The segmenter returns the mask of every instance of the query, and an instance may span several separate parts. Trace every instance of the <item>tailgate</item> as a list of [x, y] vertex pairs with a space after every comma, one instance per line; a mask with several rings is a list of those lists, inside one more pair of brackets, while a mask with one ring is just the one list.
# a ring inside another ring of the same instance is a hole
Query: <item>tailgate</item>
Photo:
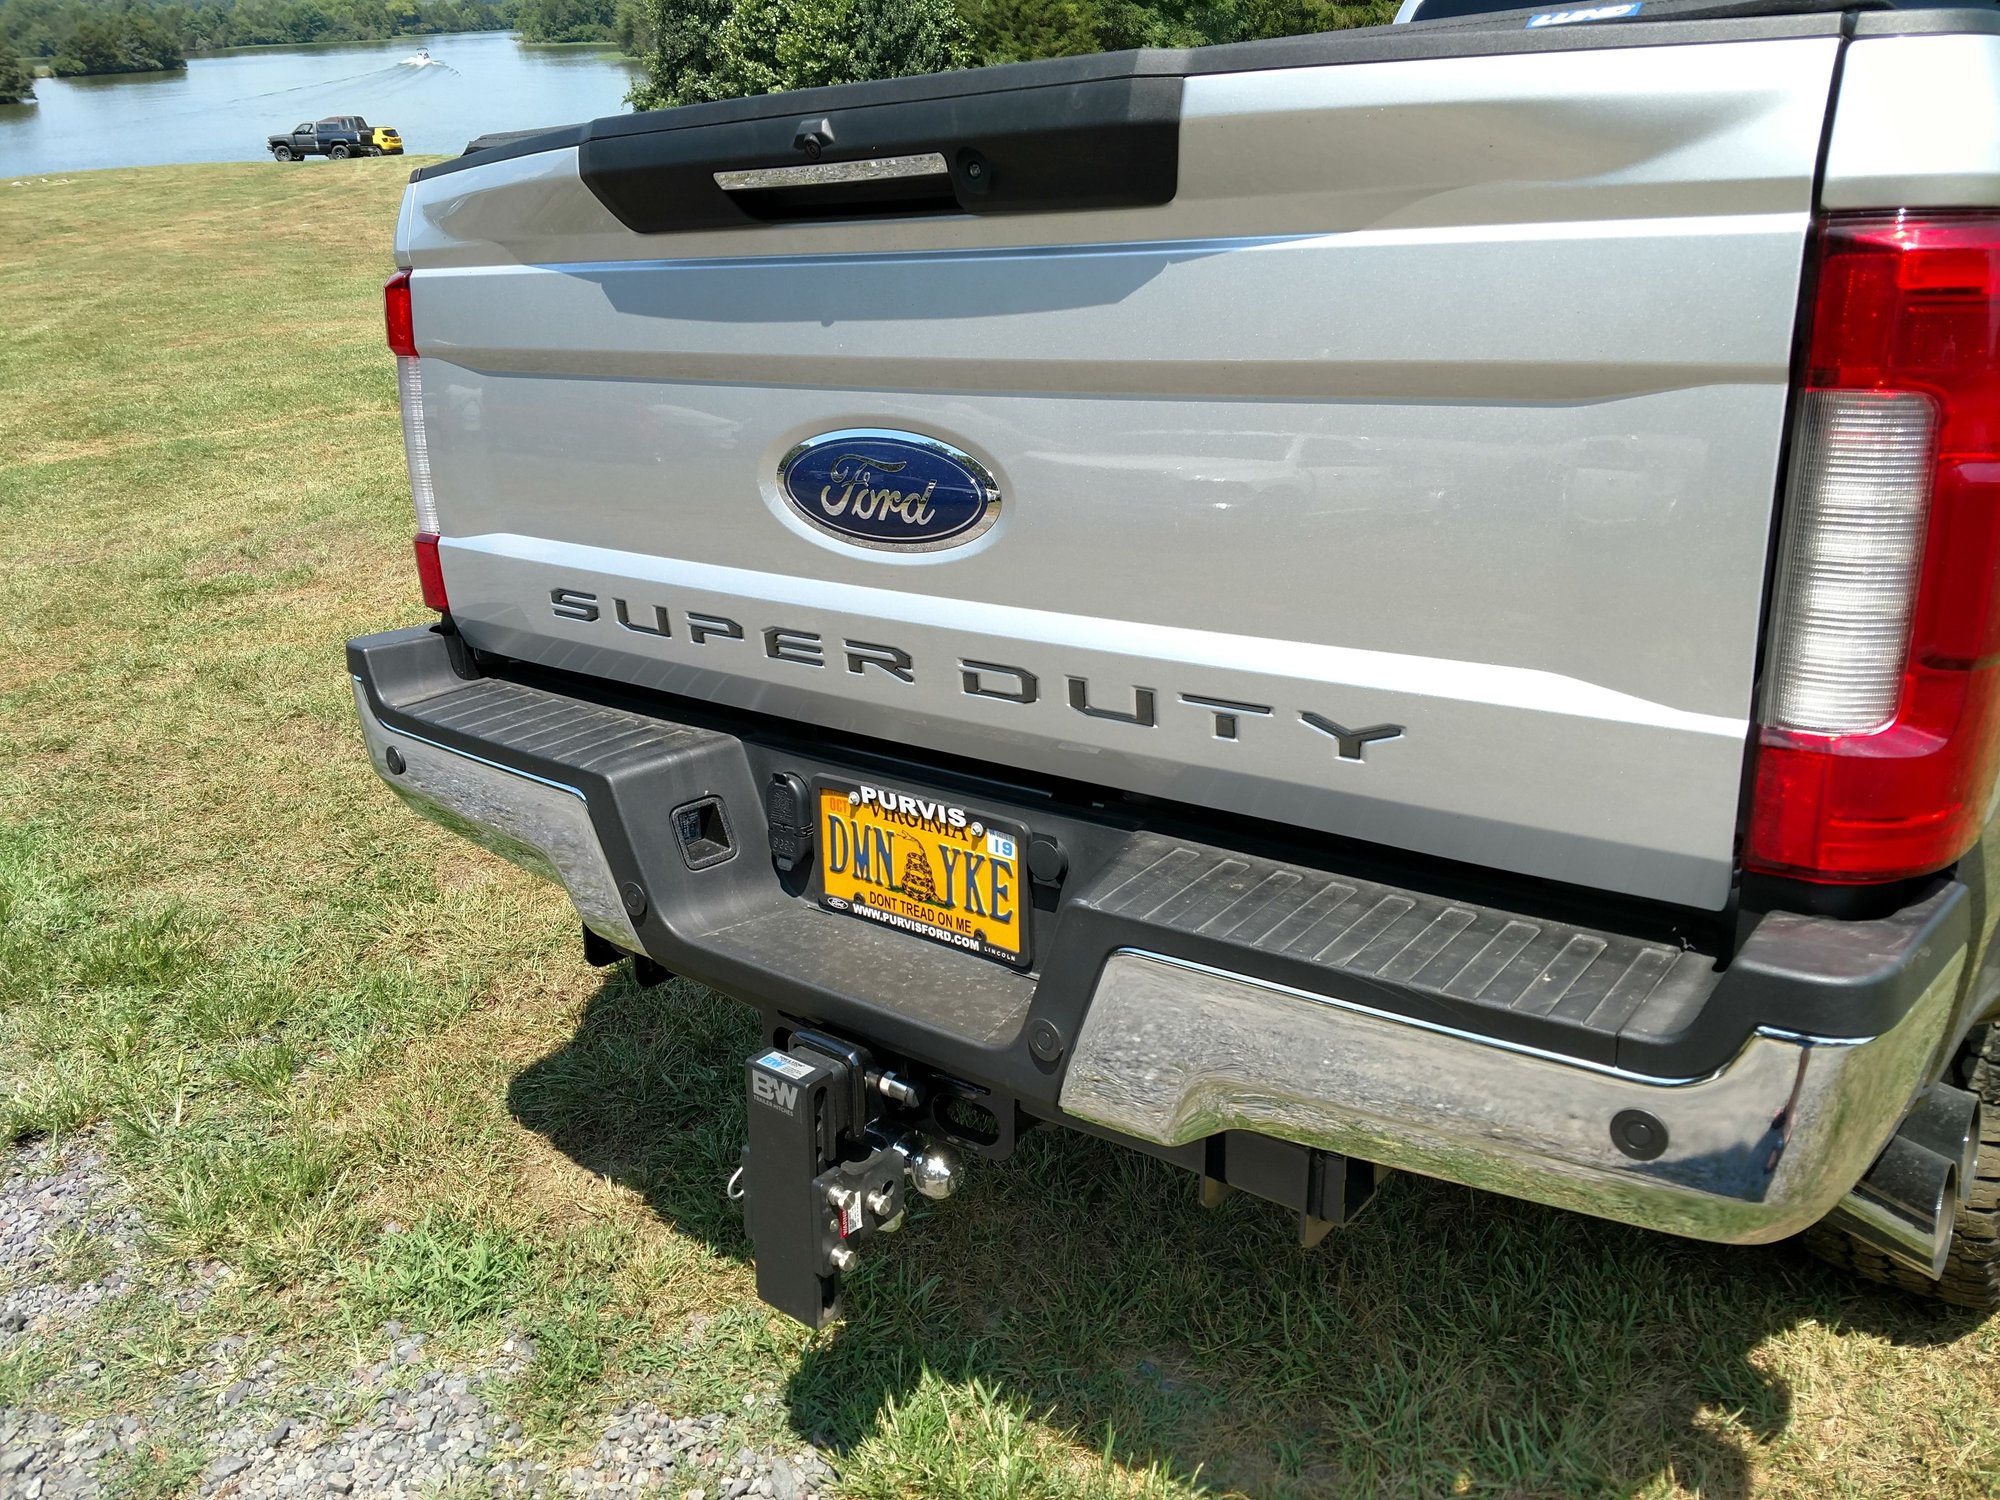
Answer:
[[[1807, 21], [1626, 28], [1637, 46], [1506, 35], [1475, 56], [1463, 34], [1076, 60], [629, 117], [431, 169], [409, 191], [397, 243], [412, 282], [425, 425], [453, 617], [478, 648], [865, 736], [1511, 871], [1714, 909], [1729, 891], [1799, 280], [1836, 35]], [[928, 551], [819, 524], [779, 481], [788, 454], [832, 433], [804, 496], [844, 457], [991, 479], [999, 507]], [[806, 162], [795, 141], [823, 127], [826, 158], [941, 155], [949, 181], [725, 191], [713, 174]]]

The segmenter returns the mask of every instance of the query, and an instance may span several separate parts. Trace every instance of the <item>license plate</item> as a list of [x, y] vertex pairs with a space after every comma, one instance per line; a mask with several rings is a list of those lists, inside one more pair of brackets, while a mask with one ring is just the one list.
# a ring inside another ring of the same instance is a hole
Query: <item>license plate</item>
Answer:
[[1030, 902], [1024, 870], [1025, 840], [1022, 830], [936, 798], [917, 796], [869, 786], [823, 782], [818, 784], [819, 901], [822, 906], [1018, 967], [1028, 964], [1026, 915]]

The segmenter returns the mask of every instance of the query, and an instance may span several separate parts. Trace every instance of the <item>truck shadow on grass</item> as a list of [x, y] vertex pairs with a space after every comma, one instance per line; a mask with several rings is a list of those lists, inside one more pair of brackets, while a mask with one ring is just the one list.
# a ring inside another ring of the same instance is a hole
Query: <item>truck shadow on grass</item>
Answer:
[[[1204, 1212], [1187, 1174], [1098, 1142], [1049, 1128], [1029, 1134], [1010, 1163], [974, 1163], [968, 1190], [947, 1204], [921, 1204], [902, 1234], [872, 1244], [846, 1291], [847, 1321], [803, 1352], [785, 1389], [797, 1433], [905, 1474], [924, 1493], [954, 1490], [949, 1464], [1022, 1442], [1020, 1417], [1031, 1414], [1126, 1463], [1219, 1489], [1279, 1495], [1626, 1492], [1667, 1481], [1718, 1498], [1750, 1494], [1753, 1451], [1785, 1433], [1794, 1397], [1781, 1369], [1849, 1360], [1855, 1382], [1873, 1382], [1867, 1362], [1895, 1356], [1854, 1333], [1909, 1347], [1951, 1342], [1979, 1320], [1846, 1283], [1792, 1247], [1735, 1250], [1678, 1241], [1409, 1176], [1392, 1177], [1365, 1216], [1314, 1251], [1300, 1251], [1287, 1213], [1243, 1195]], [[518, 1074], [508, 1092], [513, 1114], [583, 1166], [634, 1188], [663, 1219], [733, 1259], [750, 1257], [739, 1211], [719, 1193], [743, 1138], [742, 1065], [759, 1038], [750, 1013], [686, 982], [644, 991], [618, 970], [592, 999], [571, 1042]]]

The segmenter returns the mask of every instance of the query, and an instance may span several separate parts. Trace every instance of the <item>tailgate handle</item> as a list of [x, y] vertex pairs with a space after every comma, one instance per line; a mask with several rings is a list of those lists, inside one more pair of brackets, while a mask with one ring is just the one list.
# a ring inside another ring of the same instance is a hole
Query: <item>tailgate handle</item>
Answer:
[[[876, 214], [901, 215], [961, 211], [951, 172], [941, 152], [927, 152], [843, 162], [822, 162], [712, 172], [713, 181], [746, 213], [761, 220], [776, 221]], [[966, 151], [960, 167], [975, 184], [985, 177], [984, 162]]]

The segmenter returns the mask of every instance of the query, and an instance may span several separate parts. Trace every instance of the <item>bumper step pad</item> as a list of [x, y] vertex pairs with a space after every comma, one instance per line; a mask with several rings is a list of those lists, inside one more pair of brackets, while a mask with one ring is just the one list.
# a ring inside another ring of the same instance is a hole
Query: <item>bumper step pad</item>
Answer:
[[1713, 959], [1671, 946], [1451, 900], [1425, 893], [1142, 834], [1136, 835], [1082, 901], [1104, 915], [1159, 932], [1163, 952], [1183, 951], [1180, 940], [1195, 939], [1214, 949], [1207, 961], [1361, 1004], [1376, 1004], [1433, 1020], [1521, 1029], [1519, 1039], [1561, 1042], [1565, 1050], [1610, 1063], [1619, 1035], [1645, 1006], [1663, 1015], [1697, 1005], [1715, 983]]

